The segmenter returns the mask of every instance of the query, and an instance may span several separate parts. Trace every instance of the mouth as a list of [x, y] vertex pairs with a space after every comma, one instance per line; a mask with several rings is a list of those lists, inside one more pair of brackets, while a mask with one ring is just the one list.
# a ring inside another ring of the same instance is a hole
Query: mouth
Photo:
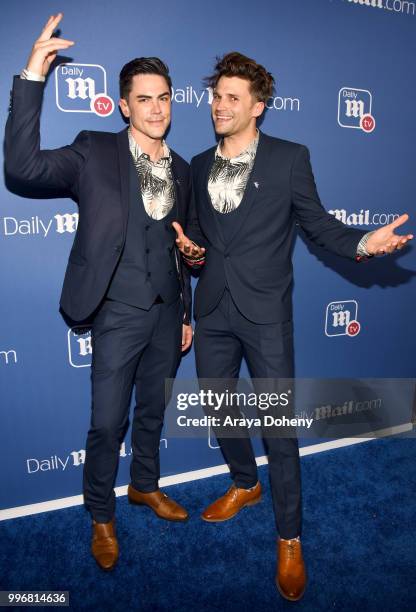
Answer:
[[226, 123], [232, 120], [232, 118], [231, 116], [221, 115], [216, 114], [215, 117], [215, 121], [218, 123]]

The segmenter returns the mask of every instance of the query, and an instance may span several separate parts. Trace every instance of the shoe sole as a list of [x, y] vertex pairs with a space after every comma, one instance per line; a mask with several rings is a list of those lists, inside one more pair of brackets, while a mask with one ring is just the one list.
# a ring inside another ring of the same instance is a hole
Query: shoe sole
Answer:
[[153, 511], [154, 514], [159, 518], [172, 522], [187, 522], [189, 519], [189, 515], [185, 518], [169, 518], [165, 516], [163, 516], [157, 513], [152, 507], [145, 503], [136, 501], [131, 499], [132, 498], [128, 498], [128, 503], [132, 505], [146, 507]]
[[202, 514], [200, 518], [206, 522], [214, 523], [219, 522], [224, 522], [231, 519], [237, 515], [243, 508], [256, 505], [257, 504], [262, 501], [262, 497], [260, 494], [260, 496], [243, 504], [235, 513], [230, 516], [226, 518], [213, 519], [205, 518]]

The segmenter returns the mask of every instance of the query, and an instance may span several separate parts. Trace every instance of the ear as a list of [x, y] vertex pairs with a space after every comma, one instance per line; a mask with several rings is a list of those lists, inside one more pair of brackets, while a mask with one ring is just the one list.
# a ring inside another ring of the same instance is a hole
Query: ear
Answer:
[[253, 107], [253, 117], [254, 117], [258, 118], [263, 112], [265, 107], [265, 103], [261, 101], [259, 101], [255, 103]]
[[127, 100], [126, 100], [122, 98], [119, 101], [119, 106], [124, 117], [129, 118], [130, 116], [130, 112]]

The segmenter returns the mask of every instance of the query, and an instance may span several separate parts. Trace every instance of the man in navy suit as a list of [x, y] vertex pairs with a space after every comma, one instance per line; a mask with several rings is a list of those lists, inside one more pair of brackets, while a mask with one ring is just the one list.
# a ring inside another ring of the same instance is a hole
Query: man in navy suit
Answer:
[[50, 17], [32, 51], [26, 68], [14, 80], [5, 141], [5, 167], [8, 180], [17, 189], [40, 191], [47, 196], [70, 196], [79, 204], [79, 224], [69, 258], [61, 298], [61, 307], [73, 321], [92, 319], [93, 360], [92, 365], [92, 406], [91, 427], [88, 433], [84, 471], [84, 500], [93, 520], [92, 554], [103, 570], [113, 569], [118, 557], [118, 545], [114, 525], [115, 501], [114, 486], [118, 465], [120, 446], [128, 425], [130, 396], [134, 385], [136, 389], [136, 405], [132, 426], [131, 482], [127, 492], [130, 502], [150, 507], [160, 518], [182, 522], [188, 518], [187, 511], [159, 489], [159, 447], [165, 407], [165, 379], [175, 376], [181, 352], [191, 345], [189, 274], [176, 253], [173, 221], [185, 222], [190, 194], [189, 165], [168, 147], [163, 137], [170, 123], [171, 99], [171, 82], [167, 66], [157, 58], [138, 58], [125, 65], [120, 74], [120, 108], [130, 126], [118, 133], [83, 131], [71, 145], [53, 150], [40, 150], [39, 124], [45, 77], [58, 51], [71, 47], [73, 42], [52, 36], [63, 14]]
[[[263, 113], [267, 99], [272, 95], [273, 76], [253, 60], [234, 51], [219, 60], [207, 84], [213, 88], [212, 115], [216, 133], [221, 137], [218, 145], [192, 158], [191, 167], [194, 197], [186, 234], [176, 225], [178, 246], [190, 264], [202, 268], [195, 294], [195, 345], [197, 372], [200, 379], [219, 379], [230, 381], [238, 377], [243, 355], [253, 378], [269, 380], [273, 388], [273, 380], [293, 378], [292, 283], [291, 251], [297, 222], [309, 239], [332, 252], [351, 259], [358, 259], [402, 248], [412, 236], [396, 236], [393, 231], [409, 218], [404, 214], [392, 224], [370, 233], [347, 227], [325, 211], [319, 200], [310, 163], [308, 149], [302, 145], [269, 136], [256, 129], [256, 121]], [[301, 547], [301, 486], [298, 442], [295, 435], [289, 437], [270, 437], [266, 440], [274, 510], [279, 535], [276, 585], [283, 597], [290, 600], [301, 599], [306, 585], [306, 574]], [[217, 438], [229, 467], [234, 485], [203, 512], [202, 519], [212, 522], [229, 520], [242, 508], [260, 501], [261, 491], [254, 454], [248, 434], [235, 438], [226, 436]]]

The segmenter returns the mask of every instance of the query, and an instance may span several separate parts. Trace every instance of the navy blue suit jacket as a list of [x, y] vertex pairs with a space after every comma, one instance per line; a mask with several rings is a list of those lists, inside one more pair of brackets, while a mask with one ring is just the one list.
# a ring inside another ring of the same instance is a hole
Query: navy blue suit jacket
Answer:
[[[104, 296], [124, 246], [129, 202], [129, 150], [127, 128], [118, 133], [82, 131], [71, 145], [52, 150], [41, 150], [39, 128], [44, 83], [25, 80], [15, 76], [5, 138], [5, 175], [17, 185], [31, 189], [35, 191], [40, 189], [57, 197], [69, 196], [79, 204], [79, 223], [67, 266], [60, 303], [64, 311], [75, 321], [87, 319], [99, 305]], [[189, 164], [173, 151], [171, 151], [176, 200], [177, 221], [184, 227], [187, 218], [191, 189]], [[185, 311], [185, 323], [190, 320], [191, 296], [189, 273], [181, 257], [177, 257]], [[169, 240], [174, 244], [175, 234], [173, 229]]]
[[230, 238], [225, 245], [219, 226], [218, 216], [213, 209], [208, 190], [208, 177], [214, 158], [216, 146], [192, 158], [191, 165], [193, 196], [186, 233], [191, 239], [206, 248], [206, 259], [201, 271], [195, 294], [194, 307], [195, 319], [206, 315], [217, 305], [226, 284], [241, 314], [255, 323], [271, 323], [292, 319], [292, 293], [293, 275], [291, 257], [292, 243], [297, 222], [310, 240], [336, 254], [353, 259], [359, 242], [365, 231], [347, 227], [324, 209], [318, 195], [310, 163], [308, 148], [302, 145], [269, 136], [261, 132], [254, 165], [243, 196], [246, 201]]

